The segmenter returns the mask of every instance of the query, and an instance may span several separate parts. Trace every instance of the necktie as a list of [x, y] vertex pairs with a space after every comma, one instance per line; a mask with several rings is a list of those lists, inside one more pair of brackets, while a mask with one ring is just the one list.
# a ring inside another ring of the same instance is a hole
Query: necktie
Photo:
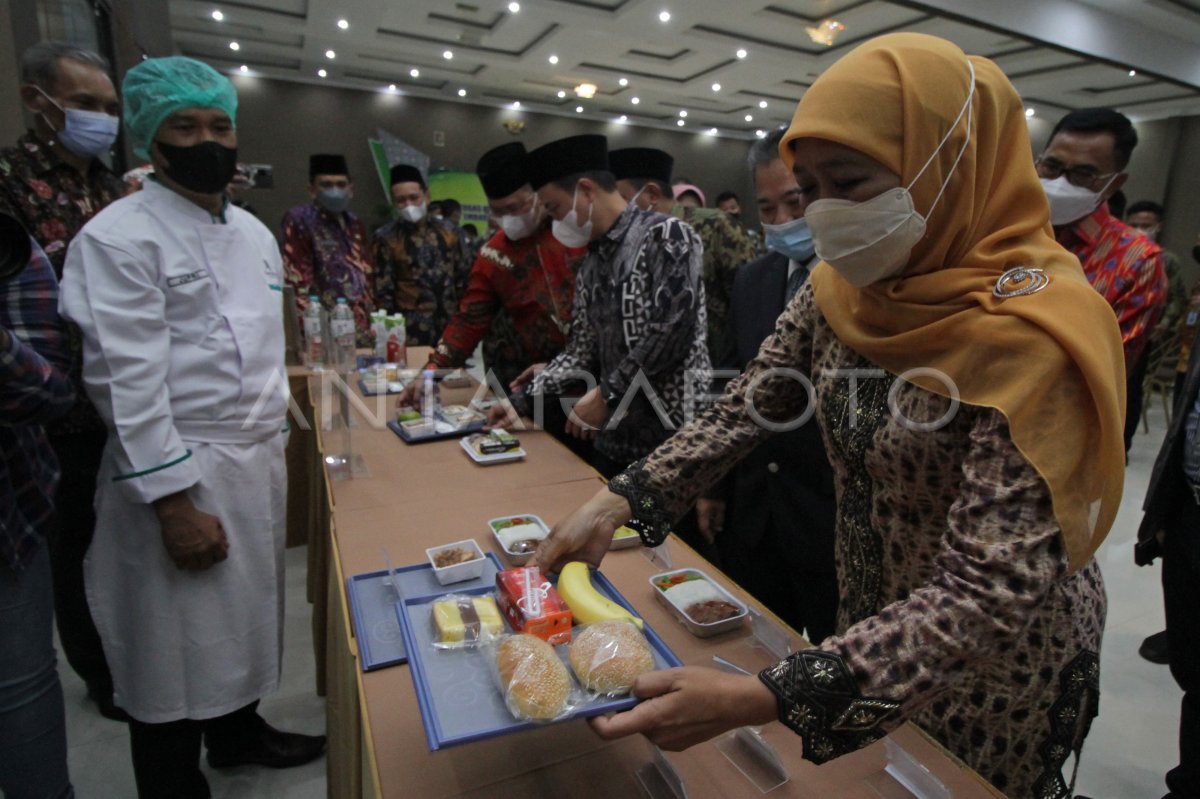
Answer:
[[785, 303], [789, 303], [795, 294], [803, 284], [807, 274], [807, 270], [803, 265], [792, 272], [787, 279]]

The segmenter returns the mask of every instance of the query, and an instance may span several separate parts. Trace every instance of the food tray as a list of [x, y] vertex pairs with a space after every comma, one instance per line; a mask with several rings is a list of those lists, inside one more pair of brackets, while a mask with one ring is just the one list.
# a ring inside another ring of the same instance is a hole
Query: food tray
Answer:
[[405, 385], [403, 382], [393, 381], [388, 381], [386, 391], [371, 391], [364, 380], [359, 379], [358, 383], [360, 390], [364, 396], [377, 396], [385, 394], [389, 395], [402, 393]]
[[[706, 573], [698, 569], [683, 568], [656, 574], [648, 579], [657, 599], [675, 614], [678, 619], [690, 632], [698, 637], [710, 637], [739, 627], [743, 624], [749, 613], [747, 606], [731, 594]], [[684, 609], [677, 606], [664, 591], [657, 586], [657, 581], [677, 575], [696, 575], [707, 582], [721, 597], [739, 608], [738, 614], [732, 617], [711, 623], [699, 623], [685, 613]]]
[[[430, 751], [508, 734], [544, 725], [515, 719], [510, 713], [496, 684], [486, 655], [478, 650], [439, 650], [432, 646], [431, 603], [451, 590], [444, 590], [425, 596], [407, 596], [395, 605], [409, 657], [409, 664]], [[640, 700], [630, 697], [609, 698], [595, 695], [563, 720], [589, 717], [633, 707]], [[643, 631], [651, 646], [658, 669], [680, 666], [681, 662], [647, 623]], [[604, 576], [593, 571], [592, 583], [599, 592], [636, 614], [633, 608]], [[455, 586], [452, 593], [474, 595], [491, 593], [491, 587], [466, 590]], [[555, 649], [566, 663], [566, 644]]]
[[525, 458], [528, 453], [521, 447], [501, 453], [481, 454], [473, 447], [467, 437], [462, 437], [459, 444], [471, 460], [480, 465], [490, 465], [515, 461]]
[[533, 556], [533, 552], [522, 554], [513, 553], [505, 548], [499, 535], [499, 530], [507, 526], [504, 523], [519, 519], [540, 526], [545, 532], [543, 539], [549, 535], [550, 527], [539, 517], [532, 514], [515, 514], [510, 516], [495, 518], [488, 521], [488, 527], [496, 542], [511, 563], [516, 566], [525, 565]]
[[[397, 568], [394, 573], [398, 591], [386, 582], [388, 572], [383, 570], [355, 575], [347, 578], [347, 588], [356, 639], [358, 644], [361, 667], [364, 672], [371, 671], [406, 662], [407, 656], [395, 611], [397, 594], [417, 596], [443, 590], [435, 578], [432, 567], [428, 562]], [[468, 589], [494, 586], [495, 575], [502, 567], [495, 553], [486, 552], [484, 570], [480, 578], [453, 585], [455, 589], [462, 587]]]
[[461, 437], [481, 430], [485, 424], [485, 420], [471, 423], [462, 427], [455, 427], [444, 420], [438, 415], [435, 422], [436, 432], [421, 436], [414, 436], [405, 431], [398, 422], [392, 420], [387, 423], [389, 428], [407, 444], [418, 444]]

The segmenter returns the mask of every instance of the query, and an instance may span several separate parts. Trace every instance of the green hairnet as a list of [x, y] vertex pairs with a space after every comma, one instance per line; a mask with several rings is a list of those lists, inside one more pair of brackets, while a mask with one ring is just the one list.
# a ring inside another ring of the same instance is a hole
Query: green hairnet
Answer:
[[216, 108], [225, 112], [236, 123], [237, 96], [235, 87], [228, 79], [206, 64], [188, 57], [173, 56], [145, 60], [129, 70], [123, 81], [124, 121], [131, 135], [134, 153], [142, 158], [149, 158], [148, 148], [162, 122], [173, 113], [188, 108]]

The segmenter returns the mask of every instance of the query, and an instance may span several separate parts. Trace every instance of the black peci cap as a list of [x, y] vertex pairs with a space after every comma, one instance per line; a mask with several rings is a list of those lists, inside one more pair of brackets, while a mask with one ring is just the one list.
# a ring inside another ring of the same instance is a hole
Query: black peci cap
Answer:
[[528, 154], [528, 171], [529, 181], [535, 190], [552, 181], [583, 172], [594, 171], [609, 171], [609, 166], [606, 137], [595, 134], [585, 134], [565, 138], [546, 144]]
[[488, 151], [480, 158], [476, 167], [476, 171], [488, 199], [498, 199], [506, 197], [529, 183], [527, 164], [527, 153], [523, 144], [515, 142], [505, 144]]
[[660, 181], [669, 186], [672, 176], [674, 161], [673, 157], [664, 151], [652, 148], [626, 148], [609, 152], [610, 169], [617, 180], [630, 179], [652, 179]]
[[410, 182], [417, 182], [423, 189], [427, 188], [426, 182], [420, 170], [414, 166], [407, 164], [396, 164], [390, 168], [390, 185], [393, 186], [399, 183]]
[[309, 172], [310, 180], [317, 175], [349, 175], [348, 163], [342, 154], [312, 154], [309, 159]]

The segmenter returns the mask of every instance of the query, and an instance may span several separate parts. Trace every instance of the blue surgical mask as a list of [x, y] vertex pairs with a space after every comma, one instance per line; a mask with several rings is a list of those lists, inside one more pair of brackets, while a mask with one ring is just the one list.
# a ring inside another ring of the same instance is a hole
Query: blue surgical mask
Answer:
[[316, 196], [316, 200], [319, 205], [326, 210], [332, 213], [337, 214], [344, 212], [348, 206], [349, 200], [349, 194], [347, 189], [335, 186], [331, 187], [323, 188], [318, 191]]
[[813, 255], [815, 250], [812, 234], [805, 219], [802, 217], [786, 223], [775, 225], [763, 224], [763, 228], [766, 235], [766, 245], [768, 250], [784, 255], [790, 259], [802, 263], [807, 262]]
[[[58, 142], [79, 157], [94, 157], [110, 150], [119, 133], [119, 119], [106, 113], [63, 107], [38, 87], [39, 92], [64, 113], [65, 121], [63, 130], [55, 130], [55, 137]], [[54, 127], [47, 118], [47, 123]]]

